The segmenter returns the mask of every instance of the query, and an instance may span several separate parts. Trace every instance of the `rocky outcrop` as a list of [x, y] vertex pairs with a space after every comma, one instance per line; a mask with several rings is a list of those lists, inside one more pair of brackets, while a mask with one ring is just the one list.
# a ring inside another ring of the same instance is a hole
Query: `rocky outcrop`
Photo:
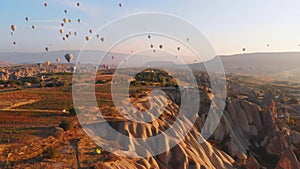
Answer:
[[[234, 165], [235, 161], [231, 156], [206, 141], [200, 144], [199, 139], [203, 139], [198, 133], [197, 125], [195, 125], [181, 142], [180, 142], [174, 147], [161, 154], [151, 157], [140, 159], [136, 165], [130, 164], [125, 166], [129, 168], [160, 168], [177, 169], [200, 168], [215, 168], [219, 169], [226, 168], [236, 168]], [[148, 138], [160, 134], [165, 135], [164, 130], [172, 127], [175, 119], [171, 117], [176, 117], [178, 113], [179, 107], [171, 101], [162, 96], [154, 96], [148, 100], [152, 100], [152, 107], [161, 107], [158, 105], [165, 105], [165, 111], [161, 113], [160, 117], [153, 121], [148, 123], [138, 123], [131, 121], [125, 120], [114, 121], [111, 125], [119, 132], [125, 135], [137, 138]], [[147, 151], [163, 149], [170, 147], [172, 142], [178, 138], [168, 135], [163, 142], [157, 143], [159, 142], [154, 143], [152, 147], [145, 147], [142, 142], [135, 142], [133, 145], [130, 141], [123, 140], [119, 142], [116, 140], [113, 144], [121, 147], [122, 150], [136, 150]], [[126, 163], [126, 159], [121, 157], [120, 161], [116, 160], [110, 164], [109, 162], [97, 164], [97, 168], [124, 168]], [[107, 130], [101, 124], [101, 122], [91, 121], [88, 120], [90, 116], [97, 116], [96, 112], [91, 112], [82, 116], [82, 118], [87, 118], [87, 120], [82, 120], [86, 123], [91, 122], [96, 125], [89, 126], [90, 132], [96, 132], [92, 128], [97, 126], [103, 130]], [[182, 132], [179, 130], [184, 130], [186, 125], [190, 123], [188, 120], [184, 118], [176, 118], [182, 126], [178, 128], [176, 136]], [[145, 109], [144, 98], [134, 100], [134, 105]], [[238, 158], [246, 160], [247, 156], [243, 152], [239, 154], [238, 148], [234, 148], [234, 152]], [[100, 134], [104, 137], [109, 136], [109, 133], [94, 133], [95, 135]], [[131, 118], [137, 115], [138, 111], [130, 114]], [[195, 123], [201, 125], [201, 121], [200, 117], [195, 117], [199, 120]], [[111, 142], [102, 142], [103, 145], [112, 144]]]
[[300, 167], [300, 165], [293, 151], [289, 148], [284, 151], [284, 152], [281, 156], [279, 161], [276, 166], [275, 169], [299, 169]]
[[260, 165], [259, 164], [256, 160], [253, 155], [250, 155], [248, 159], [247, 160], [245, 167], [247, 169], [260, 169]]

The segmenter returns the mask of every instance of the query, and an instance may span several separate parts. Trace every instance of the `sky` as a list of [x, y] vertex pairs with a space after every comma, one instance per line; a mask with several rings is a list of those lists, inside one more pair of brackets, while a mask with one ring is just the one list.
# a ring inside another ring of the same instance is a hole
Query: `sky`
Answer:
[[[188, 1], [180, 0], [85, 0], [2, 0], [0, 8], [0, 52], [44, 52], [46, 46], [51, 50], [69, 50], [82, 49], [86, 43], [85, 36], [90, 35], [89, 30], [95, 31], [112, 21], [122, 17], [138, 13], [149, 12], [157, 12], [169, 14], [180, 17], [193, 25], [208, 39], [215, 49], [218, 55], [228, 55], [242, 53], [242, 48], [246, 48], [248, 53], [257, 52], [283, 52], [300, 51], [300, 0], [294, 0], [285, 1], [279, 0], [210, 0], [190, 0]], [[59, 34], [59, 29], [64, 29], [65, 33], [72, 32], [78, 32], [78, 37], [73, 35], [65, 41], [61, 40], [64, 35]], [[72, 23], [66, 24], [63, 28], [61, 25], [63, 18], [72, 19]], [[10, 25], [16, 25], [17, 29], [12, 37]], [[129, 44], [126, 48], [133, 48], [133, 44]], [[25, 17], [29, 17], [29, 22], [25, 22]], [[80, 3], [80, 7], [75, 6], [78, 1]], [[43, 3], [48, 3], [48, 7], [44, 7]], [[77, 19], [81, 19], [81, 23], [77, 23]], [[33, 25], [36, 27], [34, 30], [30, 27]], [[118, 7], [120, 2], [123, 7]], [[65, 8], [69, 13], [64, 13]], [[185, 31], [179, 28], [179, 31]], [[105, 40], [109, 41], [109, 37]], [[16, 41], [16, 45], [12, 44]], [[270, 44], [269, 48], [266, 44]]]

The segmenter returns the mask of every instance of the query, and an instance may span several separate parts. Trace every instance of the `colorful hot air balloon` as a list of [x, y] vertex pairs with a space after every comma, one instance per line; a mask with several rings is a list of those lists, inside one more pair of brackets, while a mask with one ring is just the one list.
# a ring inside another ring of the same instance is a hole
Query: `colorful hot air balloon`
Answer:
[[85, 37], [86, 41], [89, 41], [91, 39], [89, 38], [91, 37], [87, 36]]
[[60, 58], [56, 58], [56, 62], [59, 63], [60, 63]]
[[67, 19], [65, 18], [63, 18], [63, 22], [66, 23], [67, 21]]
[[46, 67], [50, 66], [51, 62], [50, 61], [46, 61], [45, 64]]
[[44, 3], [44, 6], [47, 7], [48, 5], [48, 3]]
[[64, 27], [64, 23], [61, 23], [61, 26]]
[[62, 34], [65, 32], [63, 31], [65, 30], [61, 29], [58, 31]]
[[73, 55], [69, 53], [67, 53], [66, 55], [65, 53], [65, 58], [69, 64], [72, 60], [73, 58]]
[[70, 19], [67, 20], [69, 21], [67, 22], [72, 23], [72, 20]]
[[11, 25], [11, 27], [12, 31], [16, 31], [17, 27], [16, 25]]
[[72, 32], [67, 33], [71, 36], [72, 34]]
[[80, 5], [79, 1], [78, 3], [77, 1], [77, 7], [81, 6]]
[[91, 29], [90, 28], [89, 33], [93, 33], [93, 30]]

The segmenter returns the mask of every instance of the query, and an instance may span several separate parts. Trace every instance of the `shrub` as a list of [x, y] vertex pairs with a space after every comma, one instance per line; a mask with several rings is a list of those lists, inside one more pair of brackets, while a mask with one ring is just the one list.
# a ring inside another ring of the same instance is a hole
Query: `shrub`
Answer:
[[288, 102], [288, 104], [298, 104], [298, 100], [294, 97], [292, 97]]
[[53, 159], [57, 157], [59, 152], [57, 148], [55, 148], [51, 147], [53, 148], [49, 148], [44, 151], [44, 157], [48, 159]]
[[72, 115], [76, 115], [77, 114], [75, 113], [80, 114], [80, 110], [76, 108], [74, 108], [73, 104], [69, 109], [69, 113]]
[[73, 121], [69, 121], [63, 120], [59, 126], [60, 127], [64, 129], [66, 131], [71, 129], [75, 127], [75, 123]]

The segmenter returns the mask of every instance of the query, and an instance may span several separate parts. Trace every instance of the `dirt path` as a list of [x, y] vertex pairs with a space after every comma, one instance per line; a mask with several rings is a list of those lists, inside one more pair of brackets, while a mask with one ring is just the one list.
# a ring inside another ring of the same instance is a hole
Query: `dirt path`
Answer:
[[9, 107], [5, 108], [5, 109], [9, 110], [14, 108], [17, 107], [29, 104], [32, 104], [38, 101], [36, 100], [28, 100], [30, 101], [25, 101], [16, 103]]
[[21, 109], [0, 109], [0, 113], [1, 111], [4, 112], [29, 112], [44, 113], [54, 113], [61, 112], [61, 110], [35, 110]]

